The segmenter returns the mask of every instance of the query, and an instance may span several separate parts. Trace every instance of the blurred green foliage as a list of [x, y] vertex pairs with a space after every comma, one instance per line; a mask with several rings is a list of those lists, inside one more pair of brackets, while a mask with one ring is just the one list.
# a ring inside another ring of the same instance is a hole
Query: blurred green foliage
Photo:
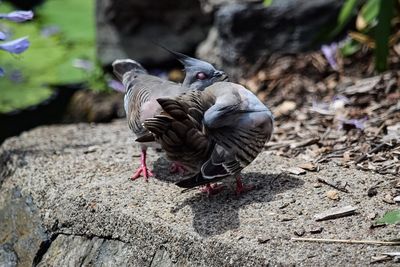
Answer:
[[357, 0], [346, 0], [343, 5], [341, 9], [337, 19], [337, 23], [334, 29], [329, 33], [328, 38], [332, 38], [339, 34], [347, 25], [350, 21], [355, 14], [356, 16], [356, 10], [355, 10], [357, 6], [359, 1]]
[[351, 37], [342, 47], [341, 51], [344, 56], [348, 56], [353, 54], [361, 48], [361, 44], [365, 44], [374, 50], [375, 56], [375, 69], [380, 72], [385, 71], [388, 65], [387, 61], [389, 53], [390, 43], [390, 39], [394, 26], [392, 19], [399, 14], [396, 6], [397, 4], [395, 0], [368, 0], [364, 1], [360, 0], [346, 0], [344, 3], [339, 15], [336, 27], [331, 32], [329, 36], [331, 38], [335, 37], [338, 34], [347, 26], [350, 21], [356, 19], [356, 32], [350, 32], [349, 35]]
[[264, 6], [268, 7], [269, 6], [272, 4], [273, 0], [264, 0], [263, 2]]
[[[96, 83], [98, 77], [102, 75], [101, 69], [97, 66], [95, 56], [95, 31], [94, 0], [70, 0], [66, 1], [60, 0], [48, 0], [37, 9], [33, 21], [22, 24], [2, 23], [3, 26], [13, 34], [13, 39], [21, 37], [28, 36], [32, 46], [23, 54], [17, 57], [6, 53], [0, 53], [0, 62], [6, 71], [5, 77], [0, 78], [0, 112], [7, 112], [19, 108], [23, 108], [42, 101], [51, 95], [51, 85], [72, 84], [90, 81], [100, 88], [106, 87], [100, 83]], [[78, 59], [90, 61], [94, 67], [91, 71], [80, 68], [74, 67], [74, 62]], [[13, 8], [3, 3], [0, 7], [0, 12], [8, 12]], [[48, 28], [56, 29], [50, 36], [42, 33]]]

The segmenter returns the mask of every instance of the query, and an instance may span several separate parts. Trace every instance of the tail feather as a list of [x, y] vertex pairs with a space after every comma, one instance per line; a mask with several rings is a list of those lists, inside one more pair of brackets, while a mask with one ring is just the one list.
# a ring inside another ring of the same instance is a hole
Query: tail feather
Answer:
[[207, 179], [202, 176], [201, 172], [189, 178], [183, 180], [176, 183], [177, 186], [184, 188], [192, 188], [198, 186], [205, 185], [211, 183], [217, 182], [223, 179], [225, 177], [220, 177], [212, 179]]
[[133, 71], [138, 74], [147, 74], [147, 72], [140, 63], [130, 59], [117, 59], [119, 60], [115, 60], [112, 64], [114, 74], [115, 74], [120, 81], [122, 81], [124, 74], [128, 72]]

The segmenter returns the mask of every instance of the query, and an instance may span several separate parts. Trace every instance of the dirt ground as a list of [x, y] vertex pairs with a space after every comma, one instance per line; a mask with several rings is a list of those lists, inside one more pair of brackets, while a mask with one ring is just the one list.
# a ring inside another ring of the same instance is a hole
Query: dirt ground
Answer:
[[336, 52], [337, 70], [333, 69], [320, 51], [298, 55], [286, 56], [277, 56], [266, 59], [260, 59], [260, 64], [254, 66], [247, 78], [240, 81], [268, 104], [276, 117], [276, 128], [272, 140], [267, 147], [276, 154], [289, 158], [298, 157], [314, 165], [329, 161], [345, 167], [350, 166], [383, 174], [400, 174], [400, 82], [398, 69], [400, 45], [396, 45], [391, 49], [389, 61], [390, 70], [382, 74], [374, 73], [373, 58], [371, 50], [363, 49], [350, 58], [343, 58]]

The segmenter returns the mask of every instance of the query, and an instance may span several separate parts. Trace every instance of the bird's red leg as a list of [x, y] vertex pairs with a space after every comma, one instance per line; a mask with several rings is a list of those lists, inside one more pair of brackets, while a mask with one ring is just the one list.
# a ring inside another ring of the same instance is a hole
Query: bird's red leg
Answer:
[[256, 187], [253, 185], [244, 185], [242, 181], [241, 180], [241, 175], [237, 175], [236, 180], [236, 194], [239, 195], [246, 192], [253, 190]]
[[153, 175], [152, 171], [147, 168], [146, 161], [146, 148], [143, 148], [141, 151], [141, 165], [132, 176], [131, 179], [131, 180], [135, 180], [139, 178], [142, 174], [146, 182], [148, 182], [148, 178], [152, 176], [154, 176]]
[[186, 170], [184, 166], [178, 162], [172, 162], [169, 170], [171, 174], [172, 173], [177, 173], [179, 172], [182, 176], [186, 171]]
[[203, 193], [207, 193], [208, 196], [214, 195], [219, 193], [220, 192], [224, 189], [224, 186], [219, 184], [207, 184], [207, 185], [199, 190]]

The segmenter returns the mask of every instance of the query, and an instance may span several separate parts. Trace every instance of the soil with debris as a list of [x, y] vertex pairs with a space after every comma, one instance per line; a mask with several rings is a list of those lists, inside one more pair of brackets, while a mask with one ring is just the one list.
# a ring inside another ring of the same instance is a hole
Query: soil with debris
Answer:
[[393, 71], [399, 68], [400, 44], [393, 47], [390, 53], [390, 66], [393, 70], [380, 75], [373, 75], [373, 58], [370, 51], [365, 49], [359, 52], [351, 58], [342, 58], [336, 55], [338, 70], [334, 71], [328, 63], [321, 52], [315, 52], [293, 56], [278, 56], [259, 63], [258, 70], [250, 71], [250, 78], [240, 81], [255, 93], [271, 107], [276, 118], [276, 128], [272, 141], [268, 143], [267, 149], [287, 158], [296, 157], [305, 161], [312, 165], [316, 165], [326, 162], [333, 162], [337, 165], [345, 167], [355, 166], [359, 169], [376, 172], [382, 174], [400, 174], [400, 71]]

